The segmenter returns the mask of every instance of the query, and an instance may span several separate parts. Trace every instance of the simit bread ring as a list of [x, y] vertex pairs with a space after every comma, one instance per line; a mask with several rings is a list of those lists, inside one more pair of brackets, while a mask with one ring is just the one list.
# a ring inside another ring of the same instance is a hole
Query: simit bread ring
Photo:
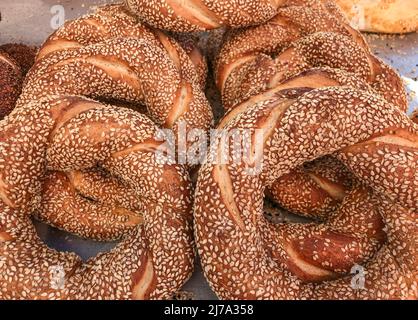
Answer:
[[[146, 104], [147, 114], [159, 125], [177, 130], [177, 124], [183, 122], [187, 125], [188, 130], [198, 128], [208, 131], [213, 118], [210, 106], [201, 88], [204, 86], [206, 74], [204, 59], [190, 43], [182, 39], [189, 54], [175, 41], [161, 32], [149, 28], [140, 24], [119, 5], [110, 5], [98, 8], [97, 12], [68, 22], [50, 37], [40, 49], [36, 62], [28, 76], [18, 105], [23, 105], [31, 101], [58, 95], [79, 95], [93, 97], [105, 102], [111, 102], [117, 105], [129, 104]], [[116, 206], [104, 191], [109, 185], [108, 179], [96, 173], [94, 186], [90, 189], [80, 183], [75, 187], [64, 174], [59, 175], [59, 179], [55, 181], [57, 174], [44, 178], [45, 184], [42, 205], [36, 213], [37, 217], [57, 227], [80, 235], [98, 240], [118, 239], [140, 221], [138, 213], [141, 209], [125, 203]], [[100, 190], [92, 197], [87, 190]]]
[[[198, 250], [206, 277], [219, 297], [231, 299], [417, 299], [418, 254], [416, 244], [418, 233], [416, 219], [418, 193], [418, 132], [417, 127], [406, 115], [377, 95], [351, 87], [332, 87], [320, 89], [297, 89], [281, 91], [256, 103], [229, 121], [223, 128], [237, 130], [254, 142], [256, 129], [263, 131], [263, 153], [252, 152], [249, 161], [231, 161], [222, 164], [216, 159], [224, 152], [219, 135], [200, 171], [195, 196], [195, 233]], [[331, 215], [321, 224], [271, 224], [263, 217], [263, 199], [265, 189], [277, 179], [303, 163], [332, 153], [349, 168], [358, 179], [338, 210]], [[360, 265], [365, 271], [365, 288], [358, 288], [351, 283], [350, 271], [354, 265]], [[262, 163], [262, 171], [258, 174], [249, 174], [256, 163]]]
[[[402, 80], [394, 70], [372, 54], [363, 37], [355, 30], [350, 27], [334, 6], [324, 5], [318, 1], [312, 1], [310, 6], [302, 6], [294, 5], [279, 9], [277, 16], [263, 25], [229, 33], [221, 49], [217, 64], [217, 84], [222, 93], [224, 105], [229, 111], [219, 125], [221, 127], [232, 118], [256, 102], [286, 88], [298, 88], [302, 87], [315, 88], [331, 86], [349, 86], [381, 95], [398, 106], [402, 111], [407, 109], [407, 100]], [[304, 215], [322, 218], [340, 202], [349, 181], [343, 182], [341, 177], [346, 175], [344, 169], [333, 160], [325, 160], [327, 167], [317, 165], [317, 174], [313, 175], [302, 168], [298, 168], [269, 187], [267, 194], [286, 208]], [[236, 109], [232, 106], [245, 100]]]
[[[192, 271], [194, 256], [191, 222], [191, 186], [186, 168], [178, 165], [159, 164], [155, 152], [160, 142], [154, 140], [157, 127], [145, 116], [131, 110], [108, 106], [80, 97], [63, 95], [59, 97], [32, 101], [15, 109], [8, 118], [0, 123], [1, 134], [0, 139], [0, 292], [1, 299], [125, 299], [166, 298], [175, 293], [190, 275]], [[47, 247], [39, 238], [30, 220], [31, 213], [37, 210], [41, 201], [42, 179], [47, 173], [47, 169], [70, 172], [95, 167], [99, 162], [107, 171], [127, 182], [144, 204], [144, 223], [125, 235], [123, 241], [113, 250], [90, 259], [84, 265], [75, 254], [55, 251]], [[59, 268], [62, 273], [61, 285], [54, 285], [53, 271]]]
[[[273, 19], [262, 25], [236, 31], [232, 31], [228, 34], [219, 54], [215, 70], [217, 85], [222, 94], [223, 105], [228, 109], [255, 95], [272, 89], [276, 86], [281, 87], [281, 83], [307, 69], [327, 67], [340, 69], [354, 74], [364, 82], [368, 83], [374, 90], [389, 101], [406, 111], [407, 103], [406, 94], [403, 86], [403, 82], [395, 71], [370, 52], [369, 48], [361, 34], [350, 27], [346, 21], [318, 1], [311, 1], [312, 5], [298, 6], [294, 5], [279, 9], [277, 14]], [[345, 84], [348, 80], [344, 79], [340, 80], [341, 75], [318, 73], [310, 76], [310, 86], [334, 85], [341, 82]]]

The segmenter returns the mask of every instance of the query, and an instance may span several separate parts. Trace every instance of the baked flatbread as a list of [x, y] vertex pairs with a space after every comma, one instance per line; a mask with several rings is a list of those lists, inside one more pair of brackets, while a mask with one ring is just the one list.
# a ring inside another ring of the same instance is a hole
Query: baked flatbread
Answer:
[[389, 33], [404, 33], [418, 31], [418, 0], [335, 0], [336, 2], [347, 15], [353, 26], [363, 31]]

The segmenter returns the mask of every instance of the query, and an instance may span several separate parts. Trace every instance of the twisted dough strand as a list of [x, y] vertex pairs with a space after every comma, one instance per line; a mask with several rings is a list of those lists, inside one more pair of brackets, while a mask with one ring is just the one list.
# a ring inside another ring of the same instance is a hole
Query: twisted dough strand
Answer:
[[160, 31], [151, 28], [141, 24], [136, 18], [131, 15], [119, 4], [107, 5], [98, 8], [95, 13], [85, 15], [77, 19], [68, 21], [48, 38], [40, 49], [38, 54], [37, 59], [41, 59], [48, 54], [55, 51], [76, 49], [85, 46], [102, 42], [109, 39], [129, 37], [145, 38], [156, 46], [167, 52], [172, 61], [176, 66], [182, 77], [192, 82], [200, 83], [204, 87], [205, 80], [206, 76], [205, 59], [190, 39], [190, 37], [180, 37], [180, 43], [184, 48], [180, 47], [178, 43]]
[[[157, 57], [152, 47], [140, 39], [131, 38], [125, 39], [117, 38], [106, 43], [95, 44], [90, 47], [84, 47], [75, 51], [59, 51], [51, 54], [38, 62], [31, 71], [27, 79], [25, 87], [18, 103], [18, 107], [34, 99], [40, 99], [55, 95], [76, 94], [108, 99], [113, 98], [135, 102], [142, 101], [136, 73], [127, 69], [123, 78], [115, 78], [121, 74], [114, 71], [115, 65], [111, 65], [103, 70], [102, 68], [107, 66], [105, 58], [96, 59], [94, 54], [106, 53], [110, 59], [114, 59], [108, 50], [119, 53], [127, 59], [131, 59], [130, 51], [145, 48], [147, 52], [145, 57], [136, 56], [135, 61], [139, 67], [137, 71], [146, 85], [145, 89], [149, 97], [145, 104], [155, 106], [162, 119], [167, 112], [166, 106], [170, 106], [170, 99], [176, 99], [177, 87], [172, 82], [178, 75], [174, 68], [164, 77], [160, 75], [164, 71], [158, 71], [150, 64], [146, 65], [142, 62]], [[91, 229], [83, 221], [80, 216], [68, 217], [70, 224], [68, 229], [80, 235], [103, 239], [120, 237], [120, 229], [108, 229], [116, 233], [97, 234], [97, 230]], [[208, 105], [202, 93], [199, 89], [195, 86], [198, 98], [191, 102], [191, 107]], [[92, 56], [90, 61], [84, 58], [78, 59], [72, 57], [80, 55], [80, 51], [87, 51], [84, 56]], [[69, 120], [64, 117], [54, 128], [53, 135], [58, 129]], [[67, 64], [62, 63], [68, 55], [73, 61]], [[102, 217], [102, 223], [109, 225], [111, 221], [105, 221], [107, 216]], [[160, 83], [161, 87], [157, 88], [151, 83]], [[166, 94], [160, 95], [164, 88], [165, 82]], [[90, 235], [81, 230], [91, 230]], [[61, 228], [67, 229], [66, 225], [60, 224]], [[119, 219], [118, 214], [112, 220]], [[168, 69], [172, 65], [167, 62]], [[42, 217], [45, 221], [47, 213]], [[160, 52], [160, 58], [165, 58]], [[45, 213], [44, 209], [38, 213]], [[52, 216], [54, 211], [47, 215]], [[58, 84], [56, 78], [60, 79]], [[132, 83], [136, 86], [134, 90]], [[93, 82], [92, 79], [99, 79]], [[145, 65], [145, 70], [141, 67]], [[42, 83], [41, 87], [37, 83]], [[52, 68], [48, 65], [52, 64]]]
[[[155, 36], [154, 31], [141, 25], [131, 16], [126, 13], [120, 5], [110, 5], [99, 9], [97, 13], [69, 22], [48, 39], [38, 54], [38, 61], [28, 76], [27, 84], [20, 99], [21, 103], [49, 95], [67, 93], [85, 95], [92, 95], [97, 90], [102, 93], [102, 98], [115, 98], [130, 102], [141, 102], [147, 105], [149, 114], [154, 121], [167, 127], [176, 127], [176, 121], [183, 120], [192, 128], [208, 129], [212, 121], [211, 109], [199, 87], [203, 81], [197, 74], [192, 61], [176, 42], [159, 32]], [[54, 77], [61, 77], [60, 85], [51, 82]], [[158, 65], [143, 63], [146, 61], [158, 61]], [[81, 84], [84, 75], [85, 85]], [[41, 89], [38, 84], [44, 82]], [[131, 52], [137, 52], [134, 57]], [[96, 83], [99, 78], [102, 83]], [[114, 91], [114, 97], [109, 93]], [[92, 79], [87, 79], [88, 74]], [[46, 80], [41, 77], [52, 79]]]
[[96, 171], [90, 171], [84, 172], [74, 171], [67, 174], [58, 171], [47, 174], [42, 184], [42, 201], [35, 215], [40, 220], [59, 228], [86, 238], [101, 240], [111, 240], [122, 238], [126, 233], [135, 228], [138, 224], [143, 222], [142, 212], [144, 211], [143, 204], [132, 189], [119, 179]]
[[36, 52], [36, 48], [20, 44], [9, 43], [0, 46], [0, 121], [12, 111], [21, 92], [24, 77], [33, 64]]
[[[231, 32], [226, 35], [226, 39], [221, 49], [216, 66], [217, 86], [221, 90], [224, 107], [228, 109], [253, 96], [271, 89], [301, 72], [314, 67], [328, 67], [341, 69], [354, 74], [367, 83], [378, 93], [405, 111], [407, 106], [406, 95], [401, 78], [394, 70], [372, 54], [361, 34], [350, 27], [346, 21], [338, 18], [318, 1], [313, 1], [311, 6], [298, 6], [294, 5], [280, 9], [275, 17], [263, 25]], [[312, 86], [330, 85], [339, 83], [335, 76], [318, 75], [308, 84]]]
[[203, 31], [218, 28], [222, 26], [239, 27], [261, 23], [273, 17], [278, 7], [286, 3], [286, 0], [272, 0], [250, 1], [228, 0], [188, 0], [184, 1], [174, 0], [151, 1], [137, 0], [126, 0], [125, 3], [127, 8], [146, 22], [155, 27], [162, 29], [179, 32]]

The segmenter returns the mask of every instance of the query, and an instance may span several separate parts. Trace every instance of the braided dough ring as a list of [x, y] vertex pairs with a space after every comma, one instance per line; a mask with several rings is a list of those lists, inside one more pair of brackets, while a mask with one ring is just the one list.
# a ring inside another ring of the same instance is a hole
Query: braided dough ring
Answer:
[[[346, 20], [339, 15], [335, 13], [335, 8], [330, 9], [319, 1], [310, 1], [311, 5], [292, 5], [278, 10], [278, 14], [272, 19], [263, 25], [229, 32], [222, 47], [218, 57], [215, 70], [217, 85], [222, 94], [222, 100], [225, 108], [229, 109], [254, 95], [270, 90], [282, 88], [281, 84], [302, 72], [312, 68], [337, 68], [355, 75], [360, 81], [368, 83], [376, 92], [403, 110], [407, 109], [407, 100], [402, 80], [396, 72], [372, 53], [361, 34], [350, 27]], [[339, 74], [335, 75], [320, 74], [311, 75], [309, 85], [315, 87], [329, 85], [347, 84], [350, 79]], [[359, 82], [351, 76], [351, 82]]]
[[[1, 122], [0, 195], [0, 272], [1, 298], [6, 299], [123, 299], [166, 298], [174, 294], [191, 274], [194, 258], [191, 222], [191, 186], [186, 168], [175, 165], [158, 164], [155, 151], [160, 142], [154, 140], [157, 127], [145, 116], [131, 110], [108, 106], [84, 98], [72, 96], [61, 96], [44, 100], [36, 100], [16, 109], [7, 120]], [[144, 223], [125, 235], [124, 240], [113, 250], [89, 260], [84, 265], [75, 254], [55, 252], [42, 243], [30, 221], [30, 214], [38, 208], [41, 200], [42, 178], [47, 174], [46, 169], [65, 171], [85, 170], [98, 164], [129, 184], [144, 204]], [[55, 267], [61, 267], [65, 273], [65, 284], [58, 288], [51, 287], [51, 270]]]
[[[287, 90], [260, 101], [228, 122], [224, 129], [237, 129], [254, 141], [255, 129], [263, 131], [262, 170], [260, 174], [247, 174], [257, 161], [261, 161], [254, 152], [250, 162], [230, 162], [223, 165], [216, 161], [222, 150], [219, 136], [200, 171], [195, 197], [195, 236], [205, 275], [218, 296], [227, 299], [366, 299], [417, 298], [417, 235], [416, 214], [418, 206], [418, 176], [416, 168], [418, 161], [418, 128], [405, 114], [375, 94], [348, 87]], [[347, 195], [341, 207], [322, 224], [271, 224], [263, 217], [263, 200], [265, 188], [281, 176], [305, 162], [332, 153], [337, 156], [359, 180], [372, 188], [358, 185]], [[359, 290], [351, 285], [351, 277], [346, 276], [356, 263], [365, 268], [365, 289]]]
[[[213, 118], [210, 106], [201, 88], [204, 86], [206, 73], [202, 57], [191, 44], [184, 40], [189, 56], [176, 41], [162, 33], [140, 24], [119, 5], [110, 5], [99, 8], [97, 12], [66, 23], [63, 27], [49, 37], [40, 50], [35, 64], [27, 78], [25, 87], [19, 101], [20, 105], [49, 96], [72, 95], [88, 96], [107, 102], [142, 104], [147, 105], [147, 114], [159, 125], [177, 130], [178, 123], [185, 122], [188, 129], [200, 128], [206, 130], [210, 127]], [[141, 221], [140, 212], [143, 206], [139, 203], [132, 205], [139, 200], [117, 199], [116, 185], [104, 176], [96, 174], [94, 183], [89, 184], [89, 189], [79, 181], [76, 186], [63, 174], [55, 181], [56, 175], [46, 177], [42, 205], [36, 213], [36, 216], [54, 226], [84, 237], [100, 240], [109, 240], [118, 239]], [[123, 186], [119, 193], [125, 192], [127, 188]], [[130, 192], [132, 198], [137, 198]]]
[[[350, 27], [335, 6], [317, 1], [311, 1], [309, 6], [294, 5], [279, 9], [278, 15], [264, 25], [232, 32], [226, 36], [226, 40], [221, 50], [217, 64], [217, 82], [222, 94], [224, 105], [229, 111], [219, 126], [221, 127], [232, 118], [256, 102], [284, 89], [301, 87], [316, 88], [331, 86], [349, 86], [381, 95], [398, 106], [402, 111], [407, 109], [406, 95], [401, 78], [395, 71], [373, 55], [360, 33]], [[281, 178], [267, 189], [269, 196], [286, 208], [301, 214], [322, 219], [340, 203], [350, 182], [343, 166], [330, 159], [317, 163], [316, 175], [301, 167]], [[247, 101], [235, 108], [241, 101]]]

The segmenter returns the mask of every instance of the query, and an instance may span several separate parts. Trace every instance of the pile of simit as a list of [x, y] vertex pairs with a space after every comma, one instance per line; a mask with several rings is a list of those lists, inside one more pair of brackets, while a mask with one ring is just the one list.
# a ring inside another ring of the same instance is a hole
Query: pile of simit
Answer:
[[[0, 299], [167, 299], [173, 297], [192, 274], [196, 249], [209, 285], [221, 299], [417, 299], [418, 124], [406, 115], [407, 99], [400, 75], [373, 54], [361, 34], [351, 26], [338, 6], [331, 0], [238, 1], [234, 0], [167, 0], [159, 1], [127, 0], [123, 3], [99, 7], [95, 12], [66, 23], [43, 43], [21, 88], [17, 85], [7, 108], [14, 110], [0, 122]], [[261, 153], [251, 148], [249, 161], [218, 161], [233, 144], [218, 131], [201, 166], [159, 162], [158, 151], [165, 147], [157, 135], [161, 128], [180, 132], [183, 124], [190, 130], [232, 129], [253, 141], [262, 131]], [[102, 241], [121, 240], [114, 249], [83, 262], [77, 254], [52, 250], [40, 240], [32, 223], [32, 217], [79, 236]], [[266, 197], [293, 213], [313, 219], [309, 224], [274, 224], [264, 217], [263, 203]], [[204, 91], [209, 66], [226, 114], [216, 123]], [[64, 277], [62, 285], [51, 285], [51, 276], [58, 267]], [[353, 283], [352, 269], [361, 270], [365, 280], [360, 287]], [[17, 68], [0, 56], [12, 75], [7, 79], [18, 79]], [[195, 31], [209, 31], [201, 39]], [[189, 177], [197, 171], [197, 184]], [[262, 162], [261, 171], [254, 170]]]

